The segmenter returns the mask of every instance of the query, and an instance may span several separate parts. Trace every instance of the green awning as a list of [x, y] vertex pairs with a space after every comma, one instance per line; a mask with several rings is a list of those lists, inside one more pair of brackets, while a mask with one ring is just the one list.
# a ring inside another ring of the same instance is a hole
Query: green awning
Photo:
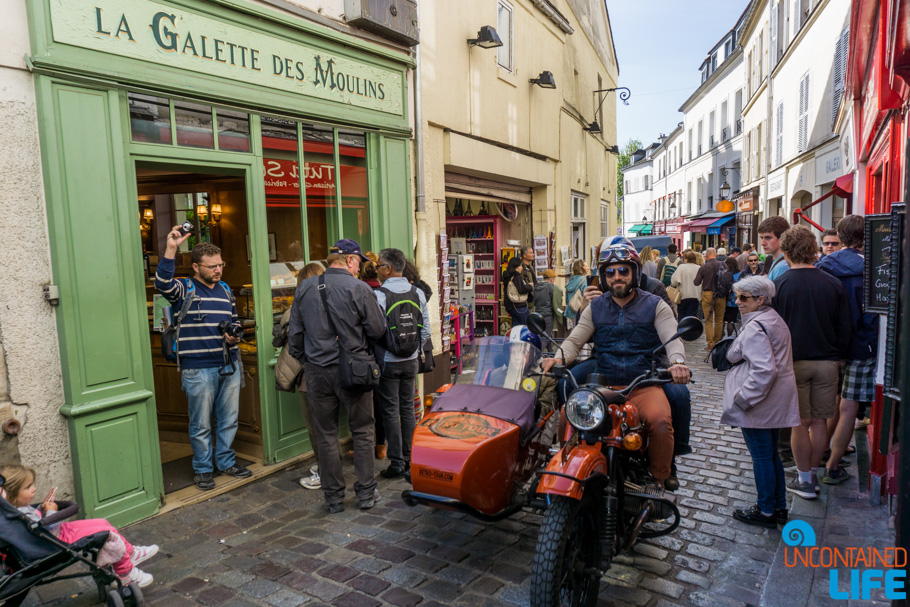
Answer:
[[628, 230], [630, 231], [628, 232], [637, 234], [646, 227], [648, 227], [648, 224], [636, 224]]
[[643, 235], [650, 235], [652, 232], [653, 228], [653, 224], [645, 224], [638, 234]]

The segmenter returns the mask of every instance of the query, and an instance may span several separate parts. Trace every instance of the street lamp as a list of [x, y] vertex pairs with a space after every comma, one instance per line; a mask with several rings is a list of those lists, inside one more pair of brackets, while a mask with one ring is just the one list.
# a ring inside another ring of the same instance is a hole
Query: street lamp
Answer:
[[[616, 88], [601, 89], [593, 91], [591, 95], [595, 95], [598, 93], [606, 93], [620, 91], [618, 94], [621, 101], [626, 105], [628, 105], [628, 100], [632, 92], [626, 87], [614, 87]], [[606, 98], [606, 94], [601, 100], [594, 112], [595, 119], [587, 127], [583, 127], [583, 130], [593, 133], [601, 133], [601, 128], [596, 119], [597, 114], [600, 110], [602, 105]]]
[[478, 46], [487, 49], [503, 46], [503, 43], [494, 27], [487, 25], [481, 27], [475, 39], [468, 39], [467, 41], [470, 46]]

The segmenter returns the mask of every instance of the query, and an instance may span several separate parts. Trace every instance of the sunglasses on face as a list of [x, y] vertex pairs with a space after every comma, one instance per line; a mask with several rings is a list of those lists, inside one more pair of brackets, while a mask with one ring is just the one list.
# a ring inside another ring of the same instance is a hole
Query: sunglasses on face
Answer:
[[627, 276], [631, 274], [631, 269], [627, 267], [623, 266], [618, 268], [608, 268], [604, 270], [605, 276], [609, 278], [614, 277], [617, 273], [621, 276]]
[[823, 246], [837, 246], [841, 243], [839, 241], [835, 241], [833, 242], [829, 241], [825, 241], [824, 243], [823, 241]]
[[759, 296], [753, 296], [749, 295], [737, 294], [736, 299], [738, 301], [743, 301], [743, 302], [747, 301], [751, 299], [758, 299]]
[[748, 263], [758, 263], [758, 259], [750, 259], [749, 258]]

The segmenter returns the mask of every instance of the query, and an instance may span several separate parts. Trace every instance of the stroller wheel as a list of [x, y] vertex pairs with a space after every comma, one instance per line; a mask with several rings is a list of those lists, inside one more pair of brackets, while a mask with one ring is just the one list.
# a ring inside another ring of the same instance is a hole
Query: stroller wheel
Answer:
[[125, 607], [124, 601], [120, 594], [114, 589], [110, 589], [107, 594], [107, 607]]
[[141, 588], [134, 582], [126, 586], [123, 591], [123, 595], [126, 600], [126, 604], [135, 607], [139, 607], [145, 605], [143, 594]]

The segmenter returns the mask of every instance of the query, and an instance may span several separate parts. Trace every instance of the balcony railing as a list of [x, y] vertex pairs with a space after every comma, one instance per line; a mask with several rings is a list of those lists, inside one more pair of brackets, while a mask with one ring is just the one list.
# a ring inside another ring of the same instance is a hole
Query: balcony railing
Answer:
[[713, 135], [709, 137], [709, 149], [714, 148], [716, 145], [715, 138]]
[[697, 149], [698, 155], [701, 155], [702, 153], [702, 146], [703, 145], [699, 144]]
[[735, 130], [734, 135], [737, 135], [741, 134], [742, 130], [742, 119], [737, 119], [735, 123]]
[[722, 141], [726, 141], [729, 137], [729, 133], [728, 128], [724, 127], [721, 132], [721, 139]]

